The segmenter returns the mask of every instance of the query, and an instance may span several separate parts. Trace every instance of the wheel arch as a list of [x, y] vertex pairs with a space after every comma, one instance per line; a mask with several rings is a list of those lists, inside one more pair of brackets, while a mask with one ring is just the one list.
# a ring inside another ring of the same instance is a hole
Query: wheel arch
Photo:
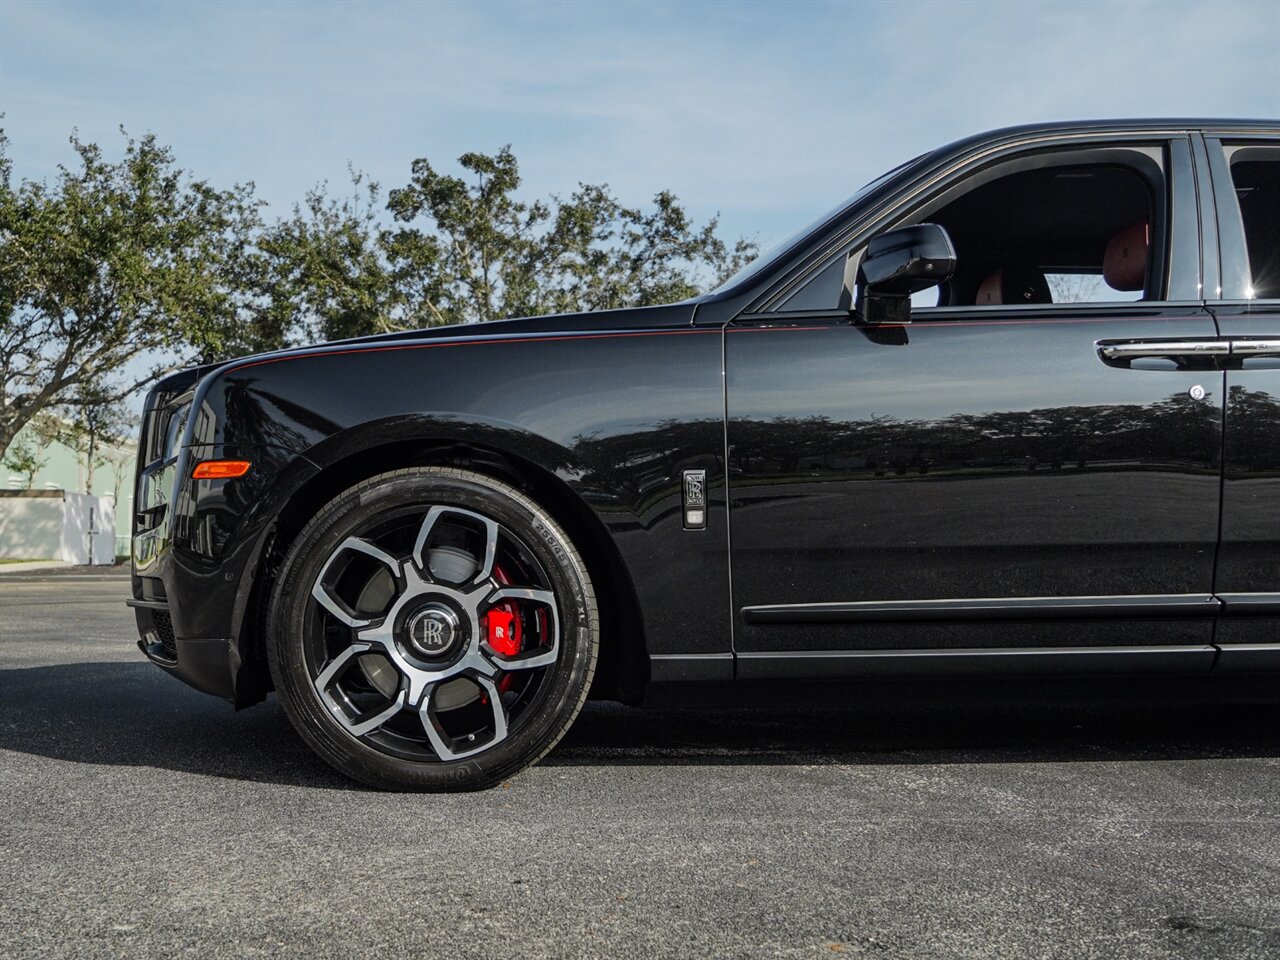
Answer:
[[268, 689], [264, 641], [270, 594], [286, 552], [311, 517], [341, 492], [378, 474], [414, 466], [448, 466], [480, 472], [519, 489], [550, 513], [577, 546], [592, 579], [600, 609], [600, 656], [590, 696], [597, 699], [616, 699], [637, 704], [642, 698], [650, 676], [642, 612], [631, 578], [617, 548], [597, 515], [575, 490], [552, 469], [500, 445], [453, 437], [435, 436], [375, 442], [355, 449], [349, 444], [288, 496], [264, 541], [248, 599], [240, 636], [241, 666], [237, 680], [237, 707], [260, 701]]

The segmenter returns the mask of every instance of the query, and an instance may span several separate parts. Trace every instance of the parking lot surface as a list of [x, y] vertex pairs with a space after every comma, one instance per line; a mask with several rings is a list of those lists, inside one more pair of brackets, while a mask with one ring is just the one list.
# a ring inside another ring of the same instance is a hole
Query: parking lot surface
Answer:
[[638, 710], [589, 704], [565, 741], [537, 767], [487, 793], [440, 796], [379, 794], [347, 782], [315, 758], [292, 732], [274, 699], [240, 713], [173, 680], [143, 661], [135, 646], [124, 576], [0, 576], [0, 956], [5, 957], [684, 957], [1249, 957], [1280, 956], [1280, 708], [1263, 700], [1178, 702], [1134, 679], [1131, 695], [1043, 701], [1014, 683], [959, 706], [910, 690], [869, 705], [852, 692], [842, 710]]

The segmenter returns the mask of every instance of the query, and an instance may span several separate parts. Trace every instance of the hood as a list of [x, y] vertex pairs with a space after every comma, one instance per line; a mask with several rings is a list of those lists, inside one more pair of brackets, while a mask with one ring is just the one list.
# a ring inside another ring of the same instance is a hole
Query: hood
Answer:
[[543, 315], [482, 322], [445, 325], [313, 344], [297, 349], [445, 338], [479, 338], [517, 334], [621, 329], [631, 327], [664, 327], [683, 326], [692, 324], [698, 300], [688, 300], [672, 304], [588, 312]]
[[322, 349], [394, 342], [457, 338], [474, 339], [532, 333], [556, 333], [635, 328], [665, 328], [691, 325], [700, 300], [691, 299], [672, 304], [601, 311], [545, 315], [494, 321], [449, 325], [310, 344], [244, 356], [178, 371], [162, 379], [158, 385], [172, 391], [179, 381], [185, 386], [218, 369], [251, 361]]

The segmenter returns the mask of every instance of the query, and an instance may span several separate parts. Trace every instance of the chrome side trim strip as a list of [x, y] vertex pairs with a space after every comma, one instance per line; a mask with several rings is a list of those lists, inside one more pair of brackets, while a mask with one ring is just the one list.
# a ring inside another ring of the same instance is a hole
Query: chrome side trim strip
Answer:
[[782, 680], [979, 675], [1209, 674], [1215, 662], [1216, 648], [1209, 645], [1148, 646], [920, 649], [843, 651], [776, 651], [739, 653], [737, 677], [742, 680]]
[[1213, 617], [1223, 607], [1222, 601], [1209, 594], [949, 599], [764, 605], [744, 607], [741, 612], [746, 624], [961, 622], [1060, 619], [1149, 619]]
[[[923, 648], [844, 650], [774, 651], [740, 652], [737, 656], [743, 659], [770, 660], [805, 659], [820, 660], [871, 659], [916, 659], [945, 658], [1096, 655], [1101, 654], [1198, 654], [1213, 653], [1216, 647], [1207, 645], [1133, 645], [1119, 646], [951, 648]], [[1251, 649], [1259, 649], [1259, 645], [1247, 645]]]
[[1222, 593], [1217, 595], [1224, 603], [1223, 615], [1239, 617], [1256, 616], [1280, 616], [1280, 593], [1248, 592], [1250, 593]]
[[1273, 676], [1280, 672], [1280, 643], [1235, 643], [1219, 645], [1219, 652], [1213, 671], [1214, 675], [1248, 677]]

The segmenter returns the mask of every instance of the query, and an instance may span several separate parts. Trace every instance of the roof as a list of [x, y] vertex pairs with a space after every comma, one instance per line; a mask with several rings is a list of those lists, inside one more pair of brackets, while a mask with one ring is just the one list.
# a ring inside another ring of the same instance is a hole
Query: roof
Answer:
[[1220, 118], [1113, 118], [1108, 119], [1045, 122], [1009, 126], [971, 135], [935, 149], [929, 155], [941, 155], [964, 151], [972, 147], [997, 141], [1022, 139], [1031, 134], [1097, 133], [1102, 134], [1114, 132], [1164, 132], [1201, 130], [1228, 133], [1280, 133], [1280, 119]]

